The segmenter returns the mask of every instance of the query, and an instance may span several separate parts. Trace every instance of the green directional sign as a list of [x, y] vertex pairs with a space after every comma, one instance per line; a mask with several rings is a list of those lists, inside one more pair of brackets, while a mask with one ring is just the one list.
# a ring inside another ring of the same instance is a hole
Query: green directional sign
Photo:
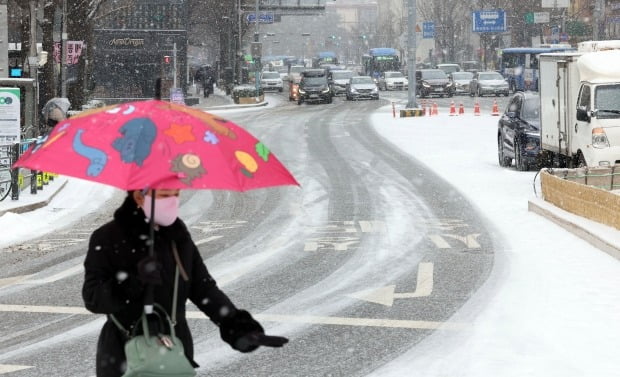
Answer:
[[524, 15], [525, 22], [528, 24], [533, 24], [534, 22], [534, 14], [533, 12], [529, 12]]

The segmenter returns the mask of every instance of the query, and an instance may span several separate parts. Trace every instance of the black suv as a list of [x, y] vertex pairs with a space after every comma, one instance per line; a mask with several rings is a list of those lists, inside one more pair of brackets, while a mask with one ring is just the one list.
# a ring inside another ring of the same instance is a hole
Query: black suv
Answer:
[[432, 95], [436, 95], [444, 97], [447, 96], [452, 97], [454, 94], [454, 86], [452, 81], [448, 77], [443, 70], [437, 69], [423, 69], [415, 72], [416, 76], [416, 90], [420, 97], [428, 97]]
[[299, 85], [298, 94], [299, 94], [297, 103], [300, 105], [304, 102], [322, 102], [331, 103], [333, 95], [329, 86], [326, 71], [323, 69], [310, 69], [312, 70], [307, 70], [301, 73], [301, 79]]

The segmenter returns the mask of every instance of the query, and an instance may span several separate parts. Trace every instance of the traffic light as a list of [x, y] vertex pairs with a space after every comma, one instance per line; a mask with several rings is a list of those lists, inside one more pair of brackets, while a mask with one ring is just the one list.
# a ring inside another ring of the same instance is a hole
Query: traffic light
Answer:
[[164, 56], [163, 59], [164, 64], [170, 64], [171, 62], [171, 56]]

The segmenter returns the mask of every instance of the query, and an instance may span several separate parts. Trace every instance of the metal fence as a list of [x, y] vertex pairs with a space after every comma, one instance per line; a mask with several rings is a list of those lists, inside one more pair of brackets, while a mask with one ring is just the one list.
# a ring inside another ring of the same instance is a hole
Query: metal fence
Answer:
[[17, 144], [9, 145], [0, 145], [0, 201], [4, 200], [10, 196], [12, 200], [19, 200], [20, 191], [29, 186], [31, 193], [36, 194], [38, 190], [42, 188], [43, 180], [43, 173], [26, 169], [10, 169], [14, 162], [18, 160], [21, 155], [37, 140], [35, 139], [27, 139]]

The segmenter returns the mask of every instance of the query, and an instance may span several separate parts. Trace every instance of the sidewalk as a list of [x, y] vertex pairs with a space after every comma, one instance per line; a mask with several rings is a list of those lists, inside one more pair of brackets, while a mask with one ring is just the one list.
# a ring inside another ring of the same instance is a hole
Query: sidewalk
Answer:
[[216, 87], [214, 93], [207, 98], [204, 98], [201, 94], [199, 97], [199, 104], [195, 106], [195, 107], [205, 111], [233, 109], [238, 109], [259, 107], [266, 106], [269, 104], [266, 99], [262, 102], [254, 104], [235, 104], [230, 96], [227, 96], [224, 91]]
[[29, 212], [46, 206], [67, 184], [68, 178], [60, 176], [51, 181], [50, 180], [48, 185], [44, 185], [42, 190], [38, 190], [36, 194], [32, 194], [29, 188], [25, 188], [20, 192], [18, 200], [12, 200], [10, 195], [2, 201], [0, 201], [0, 217], [8, 212], [19, 213]]

